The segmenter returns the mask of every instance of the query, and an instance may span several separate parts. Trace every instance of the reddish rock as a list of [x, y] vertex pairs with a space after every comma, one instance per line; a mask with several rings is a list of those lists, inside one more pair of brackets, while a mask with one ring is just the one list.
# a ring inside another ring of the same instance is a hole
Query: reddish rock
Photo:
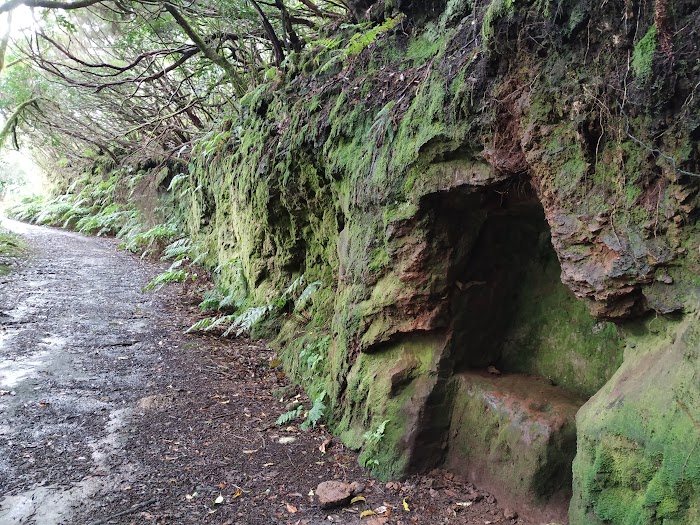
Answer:
[[350, 484], [338, 481], [326, 481], [319, 484], [316, 490], [316, 495], [321, 508], [326, 509], [344, 505], [349, 503], [354, 493], [354, 487]]

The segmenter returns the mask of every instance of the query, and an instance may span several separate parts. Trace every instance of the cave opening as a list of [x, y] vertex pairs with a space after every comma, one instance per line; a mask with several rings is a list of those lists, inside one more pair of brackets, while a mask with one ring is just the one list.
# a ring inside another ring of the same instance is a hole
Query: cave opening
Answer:
[[[565, 517], [571, 492], [571, 467], [576, 451], [575, 414], [585, 401], [603, 386], [622, 362], [622, 348], [615, 325], [596, 321], [585, 306], [561, 281], [560, 264], [550, 238], [550, 230], [543, 208], [530, 184], [521, 180], [516, 186], [512, 183], [481, 192], [479, 203], [479, 226], [473, 232], [469, 251], [454, 266], [454, 287], [450, 297], [451, 325], [449, 377], [445, 378], [450, 416], [445, 442], [445, 466], [507, 500], [533, 502], [527, 512], [534, 517], [557, 519]], [[474, 217], [474, 197], [465, 202], [464, 216]], [[443, 206], [450, 214], [454, 216], [454, 206]]]

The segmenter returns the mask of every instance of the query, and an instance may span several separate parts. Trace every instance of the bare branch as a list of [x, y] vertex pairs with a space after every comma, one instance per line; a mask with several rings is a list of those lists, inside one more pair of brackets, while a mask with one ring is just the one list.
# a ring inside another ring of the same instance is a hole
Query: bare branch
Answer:
[[9, 0], [0, 6], [0, 14], [11, 11], [20, 6], [67, 10], [85, 8], [102, 2], [105, 0], [85, 0], [63, 1], [39, 0]]

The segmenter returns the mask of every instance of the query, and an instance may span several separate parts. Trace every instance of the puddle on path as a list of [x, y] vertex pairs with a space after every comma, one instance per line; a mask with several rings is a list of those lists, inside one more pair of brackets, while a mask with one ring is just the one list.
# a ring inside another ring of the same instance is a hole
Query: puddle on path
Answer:
[[50, 352], [46, 350], [35, 352], [25, 357], [20, 361], [9, 359], [0, 359], [0, 389], [9, 390], [14, 388], [26, 378], [34, 375], [38, 368], [46, 364]]

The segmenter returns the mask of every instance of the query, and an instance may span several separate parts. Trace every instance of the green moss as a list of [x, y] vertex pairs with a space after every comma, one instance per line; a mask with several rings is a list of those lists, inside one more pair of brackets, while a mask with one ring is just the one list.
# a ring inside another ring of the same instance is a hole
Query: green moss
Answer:
[[[14, 234], [5, 232], [0, 229], [0, 258], [14, 258], [19, 257], [25, 253], [27, 247], [22, 238]], [[2, 266], [2, 261], [0, 261], [0, 266]]]
[[526, 262], [518, 261], [516, 271], [521, 270], [523, 263], [525, 268], [518, 283], [518, 290], [513, 306], [513, 319], [505, 336], [500, 365], [507, 370], [532, 374], [549, 378], [556, 384], [584, 396], [591, 396], [604, 385], [622, 363], [624, 343], [613, 323], [598, 322], [590, 314], [585, 304], [576, 298], [560, 280], [560, 265], [546, 238], [535, 253], [527, 252]]
[[652, 69], [653, 59], [658, 45], [657, 36], [657, 29], [655, 24], [653, 24], [639, 42], [635, 46], [632, 57], [632, 61], [631, 65], [637, 79], [643, 82], [647, 81], [650, 77], [652, 73]]
[[414, 66], [419, 66], [435, 56], [440, 50], [444, 43], [443, 39], [434, 37], [430, 34], [422, 33], [416, 38], [411, 40], [406, 51], [406, 58], [413, 61]]
[[690, 318], [679, 323], [661, 319], [629, 327], [629, 350], [623, 365], [614, 377], [578, 415], [579, 441], [578, 454], [574, 464], [575, 494], [572, 504], [572, 525], [609, 523], [619, 525], [669, 523], [691, 525], [698, 512], [697, 502], [700, 483], [700, 458], [694, 451], [700, 440], [700, 434], [692, 417], [700, 406], [700, 393], [697, 387], [698, 368], [696, 360], [688, 361], [686, 357], [690, 348], [696, 348], [700, 340], [700, 327]]
[[488, 45], [488, 42], [494, 37], [494, 25], [497, 20], [513, 13], [515, 4], [514, 0], [491, 0], [484, 14], [482, 25], [482, 37], [484, 41], [484, 46]]
[[[357, 449], [366, 443], [367, 433], [375, 431], [383, 421], [387, 421], [381, 441], [371, 443], [360, 455], [359, 461], [381, 479], [389, 479], [399, 476], [405, 471], [409, 458], [404, 451], [408, 448], [405, 440], [410, 434], [409, 429], [417, 424], [414, 403], [419, 399], [425, 399], [435, 382], [425, 375], [430, 370], [443, 344], [442, 337], [424, 336], [389, 345], [380, 352], [371, 354], [360, 353], [347, 376], [347, 397], [343, 417], [336, 428], [344, 442]], [[391, 382], [400, 376], [400, 383]]]
[[372, 258], [369, 264], [369, 269], [374, 272], [378, 272], [385, 268], [389, 266], [390, 260], [389, 256], [385, 248], [379, 248], [373, 253]]
[[[497, 484], [510, 494], [532, 502], [545, 501], [570, 483], [570, 463], [574, 453], [575, 433], [573, 418], [579, 402], [563, 401], [560, 395], [556, 400], [557, 408], [549, 407], [550, 415], [543, 409], [536, 411], [531, 406], [544, 395], [533, 394], [532, 390], [543, 389], [542, 385], [535, 385], [530, 378], [513, 377], [507, 386], [496, 383], [487, 377], [470, 374], [454, 377], [452, 389], [456, 392], [447, 455], [447, 466], [460, 472], [481, 472], [485, 481], [492, 485]], [[554, 392], [546, 392], [550, 397]]]

